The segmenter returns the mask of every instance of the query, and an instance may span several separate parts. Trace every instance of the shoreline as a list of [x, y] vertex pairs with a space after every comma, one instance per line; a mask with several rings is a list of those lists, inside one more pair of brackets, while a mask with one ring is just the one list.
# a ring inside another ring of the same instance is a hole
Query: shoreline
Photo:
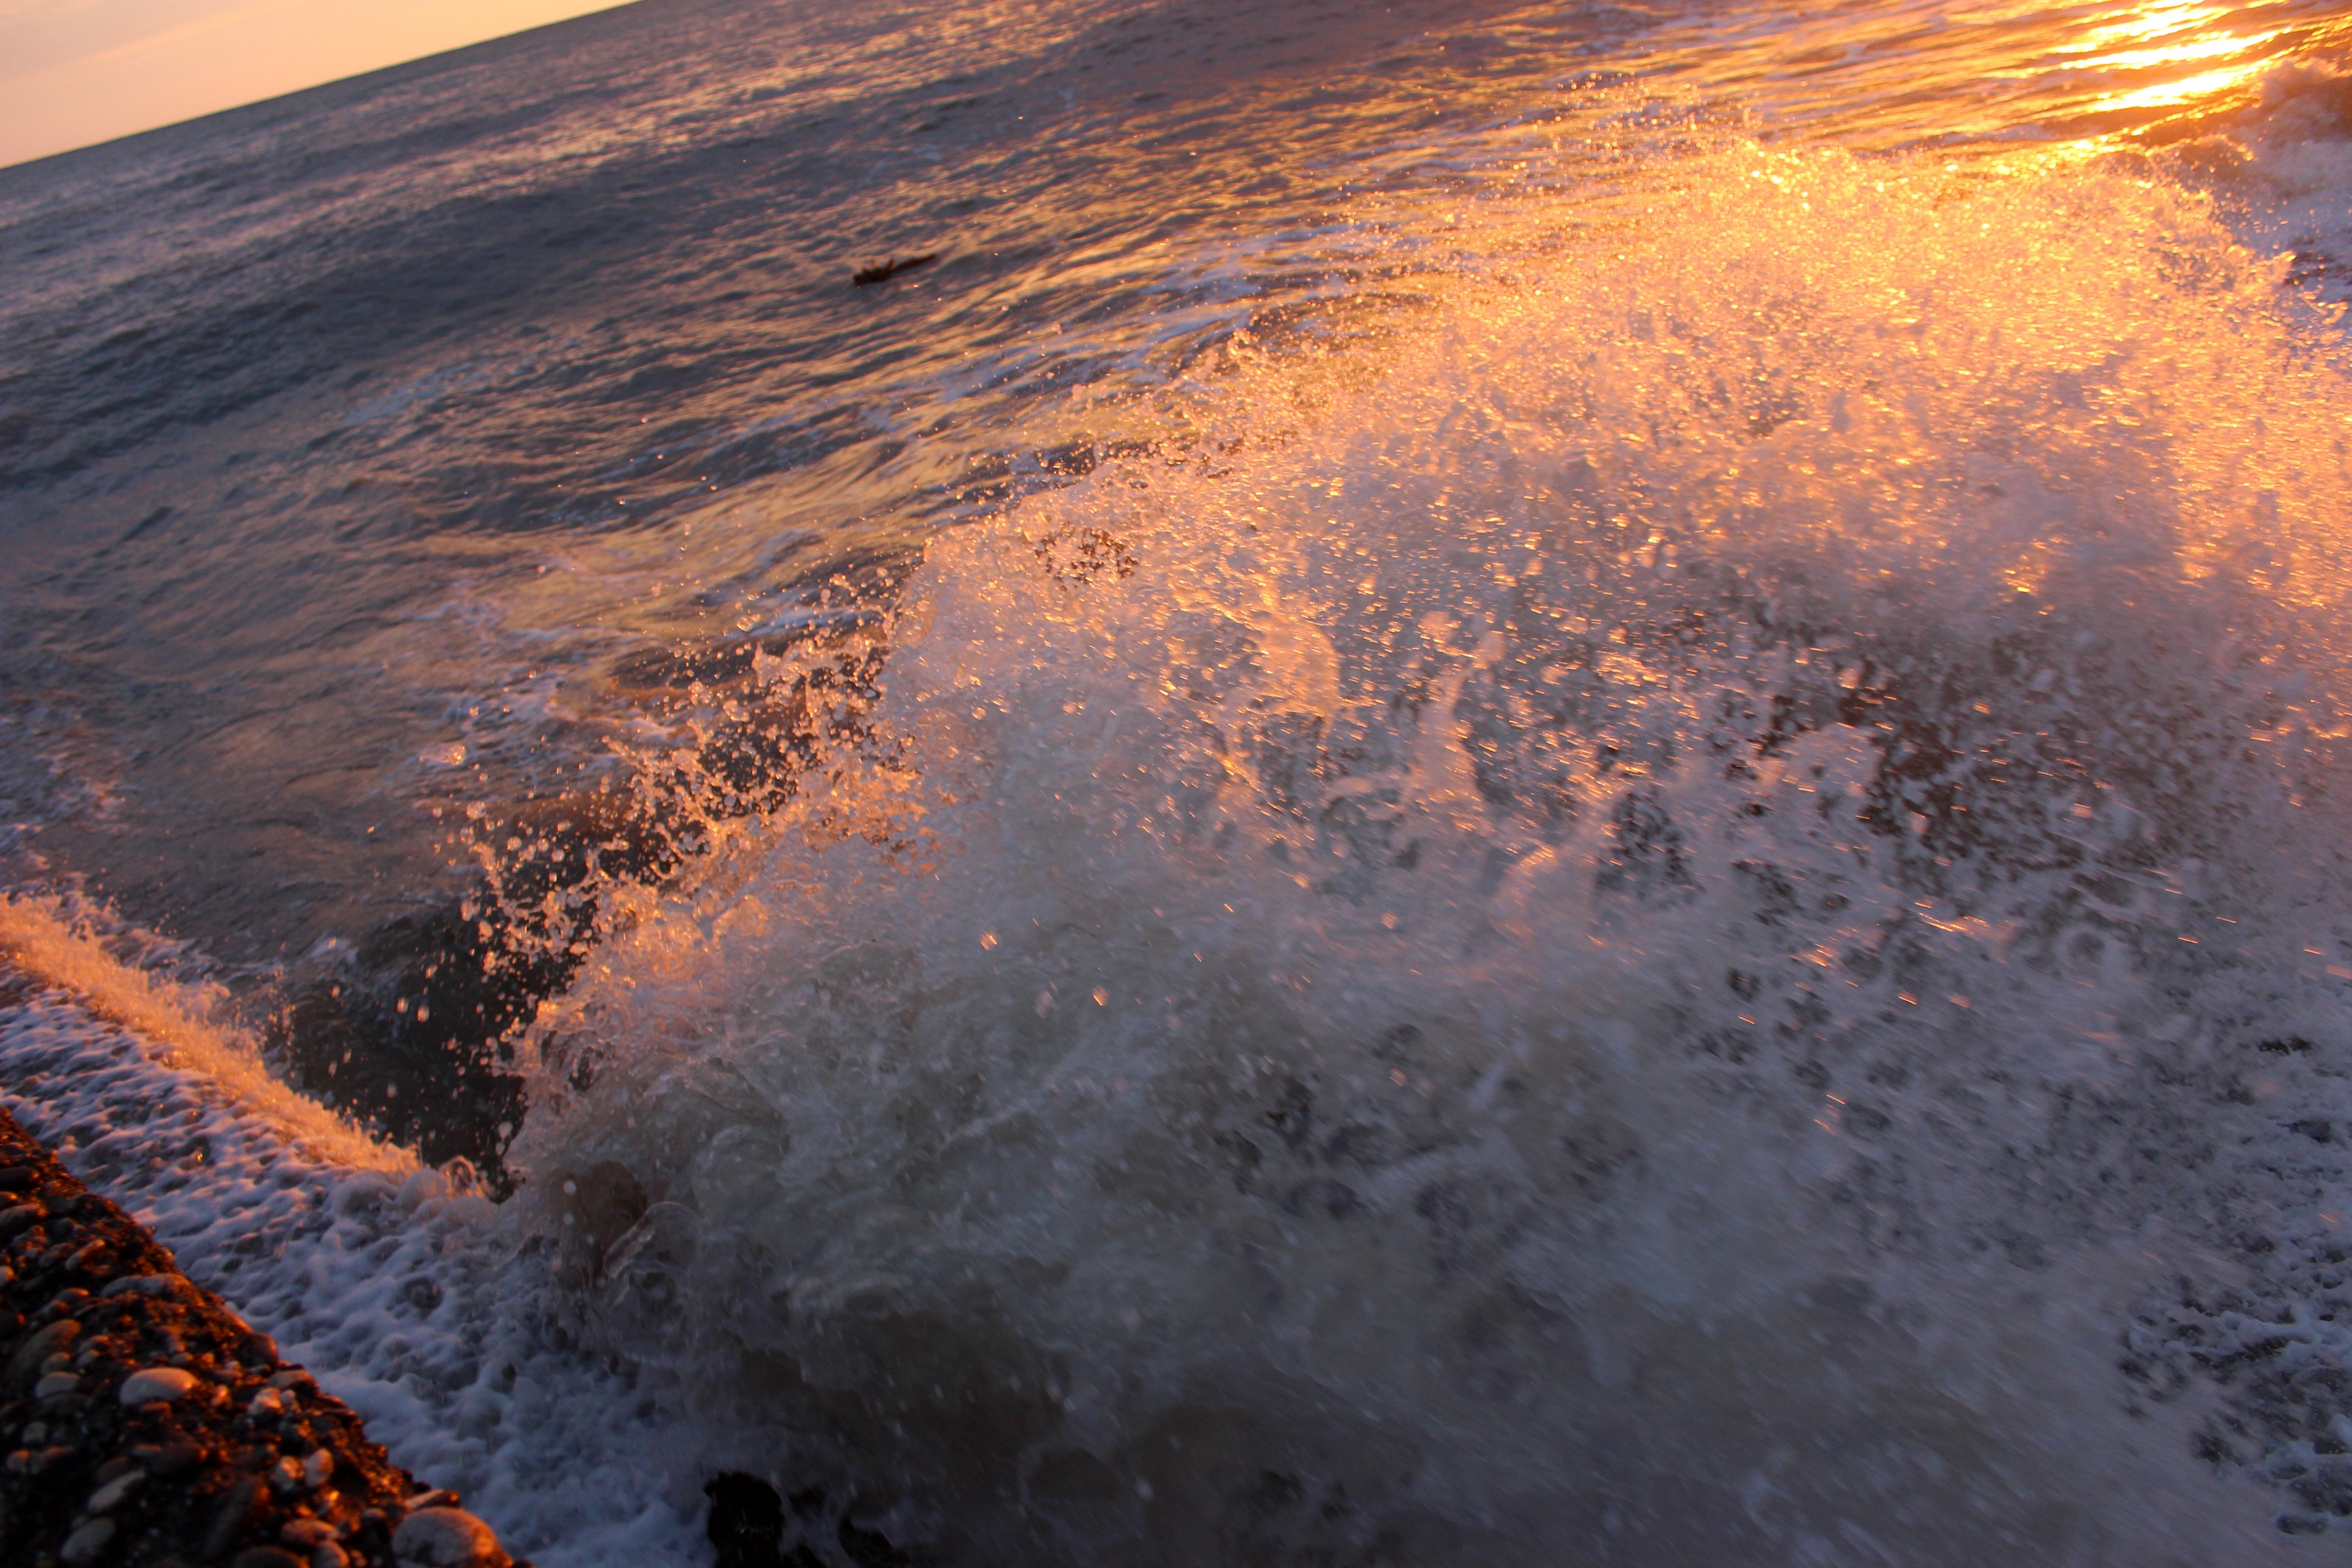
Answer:
[[4, 1110], [0, 1110], [0, 1552], [31, 1568], [226, 1563], [234, 1568], [521, 1568], [453, 1494], [423, 1486], [367, 1436], [359, 1416], [216, 1295], [191, 1281], [166, 1249], [116, 1204], [90, 1191]]

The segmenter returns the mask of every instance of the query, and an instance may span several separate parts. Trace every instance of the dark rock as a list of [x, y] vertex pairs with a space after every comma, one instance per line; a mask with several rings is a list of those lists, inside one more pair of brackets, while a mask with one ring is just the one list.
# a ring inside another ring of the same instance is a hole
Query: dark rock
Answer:
[[842, 1551], [857, 1568], [915, 1568], [914, 1559], [900, 1550], [884, 1534], [877, 1531], [862, 1528], [845, 1516], [840, 1522], [836, 1535]]
[[782, 1500], [776, 1489], [765, 1482], [741, 1472], [727, 1472], [709, 1482], [703, 1490], [712, 1502], [706, 1531], [717, 1552], [718, 1568], [784, 1568], [782, 1546], [785, 1521]]

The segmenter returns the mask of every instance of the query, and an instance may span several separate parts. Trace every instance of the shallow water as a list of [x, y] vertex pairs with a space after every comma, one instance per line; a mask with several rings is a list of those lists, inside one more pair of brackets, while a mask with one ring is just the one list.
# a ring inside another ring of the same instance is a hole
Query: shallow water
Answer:
[[[1790, 5], [1706, 9], [1102, 6], [825, 12], [640, 7], [0, 174], [6, 270], [5, 761], [20, 886], [102, 903], [115, 949], [226, 989], [188, 1005], [256, 1030], [288, 998], [381, 994], [382, 1031], [319, 1036], [300, 1005], [269, 1035], [299, 1085], [433, 1147], [496, 1121], [507, 1202], [449, 1197], [413, 1313], [460, 1348], [436, 1358], [328, 1331], [345, 1275], [316, 1241], [245, 1291], [382, 1400], [395, 1442], [476, 1468], [536, 1555], [569, 1561], [544, 1465], [610, 1404], [645, 1436], [570, 1552], [686, 1552], [700, 1479], [731, 1466], [814, 1499], [793, 1525], [821, 1557], [1069, 1562], [2246, 1563], [2324, 1553], [2352, 1507], [2341, 1231], [2352, 1124], [2341, 768], [2351, 102], [2330, 7]], [[479, 922], [489, 960], [561, 984], [499, 1059], [425, 1027], [435, 931]], [[532, 1323], [524, 1386], [577, 1378], [533, 1421], [466, 1343]], [[96, 1148], [131, 1090], [89, 1110], [52, 1072], [26, 1111]], [[10, 948], [104, 1014], [109, 982], [47, 935]], [[510, 1089], [416, 1107], [442, 1047]], [[862, 289], [854, 268], [935, 250], [937, 262]]]

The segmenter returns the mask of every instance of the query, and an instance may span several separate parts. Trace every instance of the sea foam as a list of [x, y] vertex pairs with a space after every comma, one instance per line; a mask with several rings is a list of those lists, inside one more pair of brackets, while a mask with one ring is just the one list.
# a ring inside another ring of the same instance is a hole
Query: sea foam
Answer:
[[362, 1416], [395, 1461], [495, 1521], [509, 1547], [546, 1565], [689, 1560], [700, 1547], [692, 1523], [700, 1500], [646, 1459], [663, 1441], [664, 1422], [641, 1406], [643, 1392], [572, 1349], [541, 1310], [544, 1268], [506, 1239], [499, 1216], [462, 1166], [449, 1173], [420, 1168], [413, 1154], [373, 1141], [275, 1080], [214, 989], [180, 981], [154, 963], [169, 947], [60, 900], [0, 902], [0, 949], [23, 993], [0, 1012], [1, 1106], [54, 1149], [79, 1179], [130, 1208], [195, 1279], [226, 1298]]
[[726, 827], [684, 886], [635, 904], [541, 1025], [517, 1216], [552, 1245], [571, 1320], [594, 1342], [667, 1374], [698, 1416], [689, 1466], [733, 1465], [850, 1500], [866, 1525], [960, 1560], [1553, 1562], [1564, 1545], [1629, 1563], [2253, 1563], [2289, 1547], [2231, 1457], [2290, 1484], [2289, 1530], [2328, 1528], [2333, 1394], [2255, 1389], [2212, 1346], [2257, 1297], [2318, 1324], [2345, 1172], [2326, 1139], [2346, 1055], [2338, 859], [2346, 384], [2281, 280], [2196, 195], [2131, 162], [2059, 154], [2000, 169], [1735, 146], [1675, 168], [1675, 195], [1620, 231], [1563, 236], [1545, 211], [1496, 204], [1482, 237], [1515, 276], [1441, 291], [1431, 319], [1377, 357], [1239, 361], [1159, 447], [935, 541], [896, 615], [884, 692], [776, 818]]

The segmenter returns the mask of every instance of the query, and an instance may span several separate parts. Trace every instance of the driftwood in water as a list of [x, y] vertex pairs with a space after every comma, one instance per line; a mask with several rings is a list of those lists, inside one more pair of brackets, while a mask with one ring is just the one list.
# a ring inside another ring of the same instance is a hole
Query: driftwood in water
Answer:
[[939, 259], [939, 253], [932, 252], [904, 258], [892, 258], [881, 264], [857, 270], [853, 275], [853, 286], [863, 287], [885, 281], [901, 274], [932, 264]]
[[0, 1111], [0, 1561], [32, 1568], [96, 1564], [152, 1568], [221, 1563], [232, 1568], [376, 1568], [430, 1563], [450, 1568], [509, 1568], [492, 1531], [445, 1492], [427, 1491], [366, 1436], [357, 1415], [278, 1356], [275, 1343], [179, 1271], [171, 1256], [116, 1205], [89, 1192], [10, 1117]]

